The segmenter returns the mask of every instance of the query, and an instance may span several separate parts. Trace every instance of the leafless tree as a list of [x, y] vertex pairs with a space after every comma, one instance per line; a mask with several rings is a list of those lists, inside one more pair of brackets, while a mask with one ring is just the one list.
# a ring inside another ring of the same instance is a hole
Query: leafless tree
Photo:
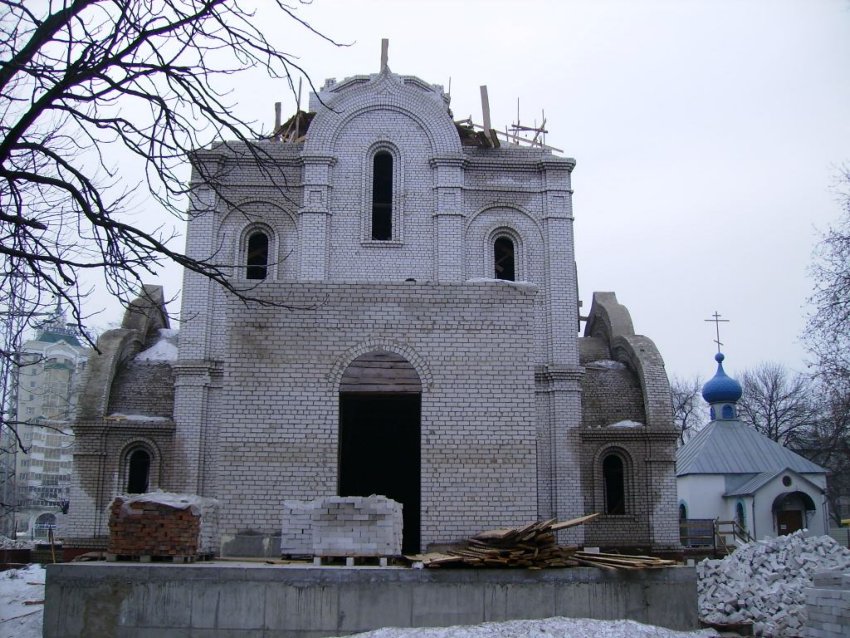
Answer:
[[837, 190], [842, 204], [842, 212], [838, 221], [824, 232], [814, 252], [810, 273], [814, 284], [814, 291], [810, 299], [813, 309], [809, 317], [803, 338], [814, 358], [814, 370], [818, 376], [835, 380], [842, 384], [850, 383], [850, 168], [845, 168], [842, 175], [842, 186]]
[[[35, 327], [40, 309], [61, 301], [85, 336], [82, 275], [88, 271], [101, 272], [108, 291], [126, 303], [140, 291], [142, 281], [167, 259], [213, 280], [244, 299], [252, 294], [228, 279], [228, 265], [216, 262], [216, 254], [195, 260], [172, 246], [173, 233], [162, 228], [150, 229], [131, 221], [136, 187], [149, 191], [166, 210], [183, 219], [192, 185], [184, 182], [186, 162], [194, 151], [223, 138], [269, 173], [269, 184], [283, 184], [264, 150], [263, 131], [237, 117], [227, 91], [231, 74], [256, 68], [293, 86], [293, 77], [307, 77], [294, 56], [278, 47], [282, 38], [305, 31], [336, 45], [301, 18], [297, 7], [283, 0], [267, 0], [263, 6], [269, 12], [260, 23], [242, 0], [0, 0], [0, 258], [0, 318], [8, 324], [0, 349], [6, 386], [21, 334]], [[132, 179], [107, 160], [106, 147], [121, 148], [144, 168]], [[222, 174], [201, 173], [205, 187], [218, 191]], [[272, 19], [277, 42], [262, 29]]]
[[810, 272], [813, 282], [813, 292], [809, 300], [813, 309], [809, 315], [803, 339], [812, 357], [811, 370], [819, 385], [822, 406], [821, 417], [805, 444], [808, 456], [830, 470], [829, 491], [831, 510], [834, 517], [840, 517], [850, 510], [850, 167], [845, 167], [841, 173], [836, 192], [842, 207], [839, 219], [824, 232], [815, 248]]
[[679, 431], [679, 445], [685, 444], [707, 421], [707, 408], [701, 394], [701, 390], [703, 383], [699, 376], [688, 378], [673, 376], [670, 384], [671, 392], [673, 416], [674, 423]]
[[840, 520], [850, 511], [850, 393], [847, 388], [819, 379], [817, 383], [817, 399], [819, 403], [819, 418], [798, 438], [796, 451], [829, 470], [827, 495], [830, 507], [830, 514], [836, 522]]
[[738, 404], [740, 418], [771, 439], [793, 449], [798, 448], [809, 430], [819, 417], [818, 403], [815, 399], [815, 392], [811, 381], [807, 376], [793, 373], [780, 364], [767, 362], [744, 372], [741, 378], [743, 395]]

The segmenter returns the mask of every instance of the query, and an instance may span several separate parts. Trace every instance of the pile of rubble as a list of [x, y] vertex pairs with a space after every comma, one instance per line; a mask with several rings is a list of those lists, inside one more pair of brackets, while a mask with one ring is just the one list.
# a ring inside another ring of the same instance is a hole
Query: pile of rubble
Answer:
[[814, 573], [833, 569], [850, 570], [850, 552], [828, 536], [806, 538], [801, 531], [790, 535], [750, 543], [739, 548], [733, 554], [722, 560], [705, 560], [697, 566], [698, 578], [699, 611], [701, 620], [714, 625], [752, 623], [755, 636], [781, 637], [801, 635], [806, 622], [805, 589], [812, 586]]

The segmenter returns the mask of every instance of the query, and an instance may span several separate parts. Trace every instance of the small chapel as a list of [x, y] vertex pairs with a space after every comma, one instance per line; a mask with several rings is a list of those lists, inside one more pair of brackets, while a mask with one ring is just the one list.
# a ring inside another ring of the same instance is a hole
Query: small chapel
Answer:
[[733, 521], [746, 538], [760, 539], [791, 534], [802, 529], [815, 536], [826, 534], [829, 528], [826, 492], [827, 470], [772, 440], [738, 418], [737, 402], [742, 396], [742, 386], [738, 381], [727, 375], [723, 367], [724, 355], [719, 352], [715, 355], [717, 369], [714, 377], [703, 386], [702, 395], [710, 410], [710, 422], [677, 451], [677, 481], [680, 520], [686, 521], [695, 519]]
[[612, 292], [594, 293], [582, 317], [574, 250], [571, 177], [576, 162], [543, 145], [500, 139], [496, 131], [453, 120], [449, 96], [440, 85], [392, 72], [384, 60], [378, 73], [327, 81], [308, 106], [254, 145], [224, 142], [194, 152], [186, 254], [221, 265], [230, 282], [253, 300], [245, 302], [201, 274], [184, 272], [180, 332], [170, 331], [162, 287], [148, 286], [127, 312], [122, 327], [104, 334], [88, 368], [75, 423], [74, 473], [68, 517], [61, 529], [67, 543], [97, 547], [106, 537], [109, 504], [116, 495], [160, 489], [218, 499], [218, 552], [230, 556], [279, 555], [282, 502], [289, 499], [382, 494], [403, 504], [403, 551], [417, 552], [489, 529], [601, 513], [593, 523], [562, 532], [562, 541], [604, 547], [675, 549], [679, 544], [675, 466], [677, 434], [672, 422], [670, 390], [662, 358], [651, 339], [636, 333], [629, 313]]

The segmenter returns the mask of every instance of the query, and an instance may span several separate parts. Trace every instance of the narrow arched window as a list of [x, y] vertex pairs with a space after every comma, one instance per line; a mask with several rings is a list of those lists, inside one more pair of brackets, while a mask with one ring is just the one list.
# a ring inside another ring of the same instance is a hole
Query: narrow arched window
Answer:
[[679, 504], [679, 519], [683, 521], [687, 519], [687, 510], [686, 505], [682, 503], [683, 504]]
[[138, 494], [147, 492], [149, 484], [149, 479], [151, 460], [150, 454], [146, 451], [141, 449], [136, 449], [129, 454], [128, 463], [127, 493], [132, 494]]
[[625, 484], [624, 467], [622, 459], [613, 453], [604, 458], [602, 466], [605, 495], [605, 512], [608, 514], [626, 514], [625, 501]]
[[247, 243], [246, 274], [247, 279], [260, 280], [265, 279], [267, 275], [269, 250], [269, 239], [265, 232], [257, 231], [249, 235]]
[[494, 243], [494, 256], [495, 278], [510, 281], [515, 281], [515, 254], [513, 241], [509, 237], [501, 236], [496, 239]]
[[371, 239], [376, 240], [392, 240], [392, 211], [393, 189], [393, 157], [389, 152], [381, 151], [375, 154], [373, 161], [372, 210], [372, 228]]

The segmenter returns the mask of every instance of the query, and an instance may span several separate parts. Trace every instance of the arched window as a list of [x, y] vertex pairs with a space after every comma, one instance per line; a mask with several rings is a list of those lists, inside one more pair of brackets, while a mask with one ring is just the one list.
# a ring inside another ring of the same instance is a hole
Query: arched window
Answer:
[[145, 449], [136, 448], [129, 453], [128, 458], [128, 468], [126, 492], [129, 494], [138, 494], [148, 492], [151, 461], [151, 456]]
[[392, 226], [393, 176], [393, 157], [388, 151], [379, 151], [374, 155], [373, 162], [372, 203], [371, 239], [384, 241], [392, 239], [393, 230]]
[[56, 516], [51, 513], [46, 513], [39, 515], [35, 522], [33, 533], [34, 537], [40, 539], [49, 537], [50, 530], [55, 530], [56, 526]]
[[258, 280], [266, 279], [269, 260], [269, 239], [267, 233], [260, 231], [255, 231], [250, 234], [247, 241], [246, 262], [246, 275], [247, 279]]
[[687, 508], [685, 504], [680, 502], [679, 507], [679, 519], [683, 521], [687, 519]]
[[605, 514], [626, 514], [625, 489], [625, 476], [623, 460], [617, 454], [610, 454], [603, 459], [602, 468], [604, 485], [605, 507]]
[[515, 281], [516, 274], [515, 265], [515, 251], [513, 242], [509, 237], [501, 236], [494, 241], [494, 262], [495, 278], [510, 281]]

